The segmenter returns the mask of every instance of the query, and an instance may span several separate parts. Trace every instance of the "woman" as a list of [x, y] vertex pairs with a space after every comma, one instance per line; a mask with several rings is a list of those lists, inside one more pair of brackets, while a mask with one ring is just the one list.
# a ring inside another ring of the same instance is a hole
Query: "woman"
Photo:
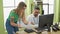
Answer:
[[18, 31], [18, 28], [22, 26], [19, 24], [17, 24], [18, 19], [21, 20], [18, 18], [21, 18], [24, 24], [27, 24], [25, 17], [24, 12], [26, 8], [26, 4], [24, 2], [20, 2], [16, 9], [12, 10], [10, 13], [8, 18], [7, 19], [6, 23], [6, 27], [8, 34], [12, 34], [17, 32], [15, 31]]

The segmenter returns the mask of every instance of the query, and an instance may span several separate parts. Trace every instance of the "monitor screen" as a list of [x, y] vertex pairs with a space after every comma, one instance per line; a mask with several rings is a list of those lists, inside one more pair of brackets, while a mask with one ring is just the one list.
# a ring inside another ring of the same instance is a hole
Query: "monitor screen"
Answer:
[[38, 27], [40, 28], [44, 28], [44, 26], [48, 26], [46, 25], [51, 26], [53, 23], [53, 18], [54, 14], [47, 14], [49, 15], [45, 15], [39, 16], [39, 26]]

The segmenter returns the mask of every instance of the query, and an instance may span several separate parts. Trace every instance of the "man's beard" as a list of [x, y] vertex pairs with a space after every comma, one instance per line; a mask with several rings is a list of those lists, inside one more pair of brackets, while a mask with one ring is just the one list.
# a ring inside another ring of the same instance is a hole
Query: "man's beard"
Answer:
[[36, 17], [39, 16], [35, 14], [34, 16]]

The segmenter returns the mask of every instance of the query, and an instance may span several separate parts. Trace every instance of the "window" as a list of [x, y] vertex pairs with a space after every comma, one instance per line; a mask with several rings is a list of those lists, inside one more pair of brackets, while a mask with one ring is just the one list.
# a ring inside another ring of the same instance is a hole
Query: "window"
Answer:
[[4, 17], [4, 28], [7, 28], [5, 27], [6, 19], [7, 19], [9, 14], [11, 10], [17, 7], [18, 3], [22, 1], [25, 2], [24, 0], [3, 0], [3, 5]]
[[54, 12], [54, 0], [43, 0], [43, 4], [45, 4], [43, 6], [44, 14], [53, 14]]

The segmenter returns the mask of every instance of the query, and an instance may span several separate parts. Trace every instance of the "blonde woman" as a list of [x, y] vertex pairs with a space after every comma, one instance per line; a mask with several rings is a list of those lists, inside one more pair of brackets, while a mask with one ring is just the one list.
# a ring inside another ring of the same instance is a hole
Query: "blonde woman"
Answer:
[[16, 9], [11, 10], [11, 11], [6, 21], [6, 29], [8, 33], [9, 34], [14, 34], [12, 33], [18, 31], [18, 28], [22, 26], [19, 24], [17, 24], [18, 19], [21, 18], [24, 24], [27, 24], [25, 17], [24, 12], [26, 8], [26, 4], [24, 2], [20, 2]]

